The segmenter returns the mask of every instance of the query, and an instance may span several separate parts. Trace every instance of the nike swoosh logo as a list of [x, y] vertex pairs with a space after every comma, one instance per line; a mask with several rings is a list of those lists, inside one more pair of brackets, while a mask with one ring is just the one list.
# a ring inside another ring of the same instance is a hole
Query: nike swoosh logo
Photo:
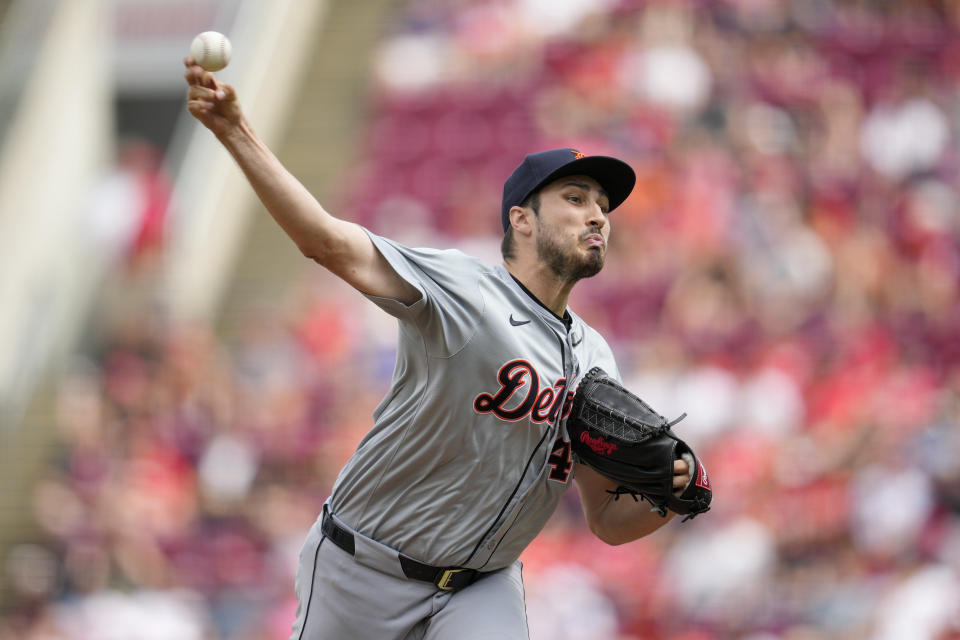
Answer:
[[515, 320], [511, 314], [509, 318], [509, 321], [512, 326], [521, 326], [529, 323], [530, 322], [529, 318], [528, 320]]
[[578, 346], [583, 340], [583, 334], [579, 335], [579, 339], [575, 340], [576, 341], [571, 340], [571, 346], [574, 347]]

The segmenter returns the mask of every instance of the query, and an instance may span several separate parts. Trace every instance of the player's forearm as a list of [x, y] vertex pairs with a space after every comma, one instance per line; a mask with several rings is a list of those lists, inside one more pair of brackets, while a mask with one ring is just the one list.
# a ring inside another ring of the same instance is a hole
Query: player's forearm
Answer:
[[668, 510], [666, 516], [661, 516], [657, 511], [652, 511], [649, 503], [644, 501], [636, 502], [628, 495], [622, 495], [619, 500], [610, 497], [595, 516], [591, 525], [591, 530], [603, 541], [612, 545], [618, 545], [633, 541], [653, 533], [672, 519], [675, 514]]
[[588, 466], [578, 464], [574, 476], [587, 522], [591, 530], [598, 538], [611, 545], [619, 545], [641, 538], [655, 531], [671, 520], [674, 514], [668, 511], [666, 517], [661, 517], [658, 513], [650, 511], [651, 505], [645, 501], [635, 501], [628, 495], [615, 496], [612, 492], [616, 491], [617, 483], [603, 476]]
[[243, 119], [240, 125], [217, 137], [236, 161], [264, 206], [304, 255], [326, 265], [335, 260], [347, 244], [343, 236], [346, 224], [330, 215], [313, 196], [282, 164], [267, 146], [260, 140], [247, 121]]

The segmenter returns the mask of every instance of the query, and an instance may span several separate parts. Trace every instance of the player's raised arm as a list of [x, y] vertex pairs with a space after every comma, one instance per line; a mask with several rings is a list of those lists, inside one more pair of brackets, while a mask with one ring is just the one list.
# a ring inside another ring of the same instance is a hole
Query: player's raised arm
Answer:
[[243, 114], [234, 87], [219, 82], [213, 74], [198, 66], [191, 55], [184, 59], [186, 68], [185, 78], [188, 85], [187, 102], [188, 111], [213, 133], [235, 159], [264, 206], [305, 256], [314, 260], [364, 293], [395, 299], [408, 304], [415, 302], [420, 294], [414, 287], [399, 276], [377, 250], [364, 230], [359, 226], [330, 215], [257, 136]]

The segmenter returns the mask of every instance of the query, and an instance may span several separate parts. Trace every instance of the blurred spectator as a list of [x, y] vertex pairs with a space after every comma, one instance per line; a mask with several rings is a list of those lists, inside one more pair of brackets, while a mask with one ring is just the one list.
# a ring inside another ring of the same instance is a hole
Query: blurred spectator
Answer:
[[162, 165], [162, 152], [149, 143], [136, 139], [128, 139], [119, 143], [115, 167], [101, 182], [92, 197], [89, 219], [89, 231], [95, 252], [116, 260], [133, 264], [148, 257], [162, 248], [165, 230], [165, 218], [170, 198], [171, 185]]

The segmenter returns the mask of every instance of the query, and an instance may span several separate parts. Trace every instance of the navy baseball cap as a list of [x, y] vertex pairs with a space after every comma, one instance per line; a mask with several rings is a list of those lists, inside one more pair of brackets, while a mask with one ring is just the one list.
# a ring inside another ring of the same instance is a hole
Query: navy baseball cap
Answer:
[[573, 175], [586, 175], [596, 180], [607, 193], [609, 200], [609, 211], [614, 210], [628, 197], [636, 182], [636, 176], [631, 167], [624, 162], [615, 158], [606, 156], [587, 156], [573, 148], [560, 148], [527, 155], [506, 181], [503, 190], [501, 215], [504, 232], [509, 226], [509, 212], [512, 207], [522, 205], [529, 195], [544, 185], [561, 177]]

